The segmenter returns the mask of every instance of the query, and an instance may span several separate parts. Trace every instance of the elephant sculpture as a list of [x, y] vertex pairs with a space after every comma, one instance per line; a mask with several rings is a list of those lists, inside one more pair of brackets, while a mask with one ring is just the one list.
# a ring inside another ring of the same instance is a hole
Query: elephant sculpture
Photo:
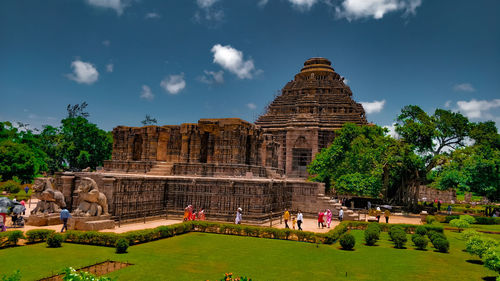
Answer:
[[61, 208], [67, 207], [65, 201], [63, 194], [59, 191], [53, 188], [53, 178], [37, 178], [32, 188], [34, 192], [32, 196], [40, 200], [39, 201], [36, 206], [31, 212], [31, 214], [45, 214], [56, 213], [60, 212]]
[[72, 213], [76, 216], [95, 216], [108, 215], [108, 208], [107, 199], [104, 193], [100, 192], [98, 188], [97, 183], [92, 179], [84, 176], [81, 180], [75, 191], [78, 195], [77, 199], [78, 201], [78, 208]]

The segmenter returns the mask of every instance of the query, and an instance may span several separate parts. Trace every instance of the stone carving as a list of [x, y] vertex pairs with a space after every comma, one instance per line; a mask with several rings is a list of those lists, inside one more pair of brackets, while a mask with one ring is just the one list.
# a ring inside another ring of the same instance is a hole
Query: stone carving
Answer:
[[39, 200], [36, 207], [31, 212], [31, 214], [45, 214], [56, 213], [60, 212], [61, 208], [67, 207], [63, 195], [60, 191], [54, 190], [53, 185], [53, 178], [37, 178], [32, 188], [33, 188], [34, 192], [33, 196]]
[[104, 193], [100, 192], [98, 188], [97, 184], [93, 179], [86, 177], [82, 178], [80, 183], [75, 191], [78, 195], [77, 199], [79, 203], [77, 209], [72, 213], [76, 216], [95, 216], [108, 215], [108, 208], [107, 199]]

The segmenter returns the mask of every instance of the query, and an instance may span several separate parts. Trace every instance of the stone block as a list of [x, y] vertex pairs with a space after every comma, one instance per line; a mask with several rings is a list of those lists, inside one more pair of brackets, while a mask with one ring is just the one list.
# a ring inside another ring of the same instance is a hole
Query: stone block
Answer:
[[32, 215], [30, 216], [29, 216], [26, 222], [27, 225], [36, 226], [46, 226], [48, 221], [48, 218], [42, 215]]
[[112, 220], [100, 220], [96, 221], [88, 221], [78, 225], [81, 227], [77, 230], [93, 231], [97, 231], [107, 229], [114, 229], [115, 227], [115, 222]]

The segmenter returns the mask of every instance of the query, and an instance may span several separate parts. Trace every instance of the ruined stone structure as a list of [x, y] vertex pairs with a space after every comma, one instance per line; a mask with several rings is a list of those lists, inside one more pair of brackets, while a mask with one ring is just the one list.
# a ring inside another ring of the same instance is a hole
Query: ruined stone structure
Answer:
[[[301, 209], [304, 213], [317, 214], [318, 210], [329, 208], [336, 214], [341, 204], [335, 204], [324, 196], [324, 184], [304, 181], [307, 176], [306, 166], [320, 149], [330, 144], [335, 136], [335, 132], [346, 122], [367, 124], [362, 106], [352, 100], [350, 89], [333, 69], [329, 61], [322, 58], [314, 58], [306, 61], [300, 73], [282, 89], [282, 94], [271, 103], [266, 112], [253, 124], [237, 118], [215, 119], [202, 119], [197, 123], [187, 123], [179, 125], [135, 127], [118, 126], [113, 131], [113, 151], [111, 160], [105, 162], [103, 170], [95, 173], [85, 172], [60, 174], [57, 178], [57, 185], [64, 195], [67, 205], [73, 210], [79, 210], [78, 187], [85, 181], [92, 179], [107, 199], [110, 215], [116, 219], [130, 219], [169, 214], [181, 214], [187, 205], [193, 205], [195, 209], [204, 208], [208, 219], [233, 220], [237, 207], [243, 208], [243, 221], [262, 222], [269, 218], [269, 214], [282, 212], [286, 208], [294, 210]], [[352, 213], [347, 212], [343, 215], [347, 220]]]
[[287, 177], [308, 177], [306, 167], [311, 161], [316, 153], [331, 144], [335, 136], [335, 131], [341, 128], [343, 124], [349, 122], [361, 125], [367, 124], [363, 107], [352, 99], [352, 93], [349, 87], [344, 83], [344, 79], [334, 71], [329, 60], [322, 58], [311, 58], [305, 62], [301, 71], [296, 75], [294, 80], [287, 83], [277, 98], [269, 105], [265, 114], [259, 117], [255, 124], [262, 129], [264, 140], [262, 145], [266, 151], [264, 165], [284, 170]]

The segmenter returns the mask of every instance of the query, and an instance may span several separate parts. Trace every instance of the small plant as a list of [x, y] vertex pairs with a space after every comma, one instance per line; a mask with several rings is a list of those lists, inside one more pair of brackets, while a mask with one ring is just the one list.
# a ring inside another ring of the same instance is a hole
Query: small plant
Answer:
[[446, 239], [440, 238], [438, 238], [433, 241], [432, 241], [434, 248], [440, 252], [445, 253], [447, 253], [449, 249], [449, 241]]
[[412, 237], [412, 241], [418, 250], [426, 250], [426, 248], [428, 244], [429, 241], [425, 236], [417, 234], [414, 234]]
[[473, 237], [475, 236], [479, 236], [480, 234], [475, 230], [471, 229], [467, 229], [461, 233], [461, 238], [462, 236], [463, 240], [467, 241]]
[[470, 223], [465, 220], [461, 219], [453, 219], [455, 220], [451, 220], [450, 223], [451, 226], [454, 227], [458, 228], [459, 232], [462, 232], [463, 229], [468, 228], [470, 227]]
[[[7, 240], [3, 243], [5, 243], [4, 245], [0, 245], [1, 247], [6, 246], [16, 246], [19, 240], [20, 239], [24, 239], [25, 237], [22, 231], [16, 230], [14, 231], [10, 231], [5, 233], [4, 235], [7, 236]], [[1, 220], [1, 216], [0, 218]]]
[[497, 241], [491, 238], [485, 237], [478, 235], [476, 235], [469, 238], [466, 244], [466, 251], [472, 255], [476, 255], [480, 258], [482, 259], [483, 255], [487, 252], [487, 250], [491, 248], [495, 248], [498, 244]]
[[473, 224], [476, 223], [476, 219], [472, 216], [468, 215], [460, 215], [459, 219], [467, 221], [469, 224]]
[[407, 241], [407, 237], [406, 232], [402, 231], [404, 230], [397, 229], [392, 232], [392, 239], [395, 245], [395, 248], [401, 249], [404, 248], [405, 245]]
[[348, 233], [341, 236], [339, 241], [342, 248], [342, 249], [346, 250], [350, 250], [354, 248], [355, 244], [355, 239], [353, 235]]
[[431, 224], [436, 221], [436, 218], [434, 216], [430, 215], [429, 214], [426, 218], [426, 222], [427, 224]]
[[47, 246], [50, 248], [58, 248], [62, 246], [62, 243], [64, 239], [63, 235], [59, 233], [51, 233], [47, 238]]
[[427, 233], [427, 229], [423, 226], [418, 226], [415, 231], [416, 234], [422, 235], [426, 235]]
[[80, 271], [78, 272], [74, 269], [70, 267], [64, 270], [65, 274], [63, 278], [64, 281], [111, 281], [111, 278], [107, 277], [97, 277], [88, 272]]
[[365, 241], [367, 245], [372, 246], [379, 240], [380, 230], [379, 228], [377, 232], [377, 230], [373, 228], [367, 228], [364, 233]]
[[233, 273], [225, 273], [225, 274], [224, 278], [219, 281], [250, 281], [253, 279], [245, 277], [241, 276], [242, 277], [233, 277]]
[[498, 273], [500, 273], [500, 253], [498, 248], [491, 248], [487, 250], [487, 251], [484, 255], [483, 259], [484, 265], [485, 267]]
[[12, 275], [4, 275], [0, 276], [0, 280], [5, 281], [20, 281], [21, 279], [21, 275], [20, 270], [16, 270]]
[[121, 238], [116, 242], [116, 253], [127, 253], [127, 250], [129, 246], [129, 243], [127, 239]]

